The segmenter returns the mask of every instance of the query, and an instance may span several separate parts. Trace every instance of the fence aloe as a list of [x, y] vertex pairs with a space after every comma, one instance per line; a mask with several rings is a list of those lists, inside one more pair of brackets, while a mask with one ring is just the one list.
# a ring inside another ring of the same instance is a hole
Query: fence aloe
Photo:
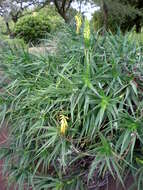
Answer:
[[91, 190], [106, 185], [108, 176], [112, 175], [113, 177], [118, 179], [124, 187], [124, 179], [127, 172], [133, 173], [137, 183], [138, 189], [142, 190], [143, 186], [143, 168], [142, 164], [143, 156], [142, 148], [143, 122], [142, 114], [143, 106], [143, 87], [142, 83], [143, 67], [142, 65], [143, 61], [142, 48], [134, 42], [129, 39], [127, 35], [119, 34], [115, 36], [109, 33], [103, 36], [91, 32], [88, 21], [86, 21], [83, 34], [76, 32], [69, 28], [65, 29], [52, 38], [57, 45], [57, 53], [48, 53], [43, 56], [29, 54], [25, 49], [5, 49], [1, 48], [0, 58], [3, 71], [8, 80], [3, 83], [3, 92], [1, 92], [1, 122], [5, 118], [9, 125], [10, 137], [10, 143], [6, 146], [0, 149], [0, 157], [5, 159], [4, 169], [9, 173], [9, 183], [16, 182], [19, 190], [24, 189], [24, 183], [36, 190]]

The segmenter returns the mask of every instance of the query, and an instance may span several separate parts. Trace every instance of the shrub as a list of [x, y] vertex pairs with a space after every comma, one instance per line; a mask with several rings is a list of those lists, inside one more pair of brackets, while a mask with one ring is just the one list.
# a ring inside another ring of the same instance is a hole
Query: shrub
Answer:
[[47, 6], [43, 8], [39, 11], [37, 11], [37, 13], [38, 15], [48, 19], [49, 21], [50, 26], [52, 34], [54, 32], [55, 32], [64, 26], [64, 21], [62, 17], [61, 19], [61, 17], [57, 12], [57, 11], [54, 6], [50, 5], [52, 6]]
[[29, 14], [21, 18], [16, 25], [15, 31], [15, 35], [22, 38], [27, 42], [37, 43], [42, 39], [40, 38], [45, 38], [46, 34], [50, 32], [52, 33], [55, 32], [60, 29], [64, 25], [64, 21], [63, 20], [56, 11], [54, 7], [52, 6], [47, 6], [41, 9], [40, 10], [36, 9], [33, 12], [29, 12]]
[[50, 28], [49, 19], [43, 16], [36, 15], [32, 14], [34, 15], [27, 15], [21, 18], [20, 18], [15, 27], [15, 35], [24, 39], [26, 43], [27, 42], [38, 43], [38, 40], [42, 38], [46, 35], [46, 33], [50, 32]]
[[135, 178], [137, 176], [138, 187], [142, 190], [143, 186], [143, 168], [142, 164], [143, 156], [142, 148], [143, 140], [142, 142], [143, 129], [142, 124], [143, 120], [142, 116], [143, 104], [143, 87], [142, 83], [143, 67], [142, 68], [143, 57], [141, 47], [134, 42], [128, 39], [128, 36], [114, 35], [107, 33], [105, 37], [90, 34], [88, 22], [84, 31], [84, 40], [82, 35], [77, 35], [71, 29], [65, 30], [58, 35], [58, 52], [56, 54], [49, 54], [45, 57], [35, 56], [21, 51], [20, 53], [5, 51], [1, 54], [3, 57], [1, 65], [6, 75], [10, 81], [9, 85], [4, 86], [5, 91], [1, 95], [1, 124], [6, 119], [9, 125], [11, 140], [8, 147], [0, 148], [0, 157], [5, 159], [4, 165], [9, 174], [10, 181], [15, 179], [20, 189], [24, 187], [25, 181], [29, 187], [39, 190], [55, 190], [53, 189], [71, 190], [75, 189], [82, 190], [92, 189], [103, 185], [110, 174], [122, 182], [128, 172], [132, 172]]

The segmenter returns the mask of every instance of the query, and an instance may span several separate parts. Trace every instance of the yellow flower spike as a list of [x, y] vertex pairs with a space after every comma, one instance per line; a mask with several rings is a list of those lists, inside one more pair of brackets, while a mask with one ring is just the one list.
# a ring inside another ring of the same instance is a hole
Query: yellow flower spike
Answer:
[[64, 116], [65, 115], [60, 115], [60, 122], [61, 124], [60, 129], [60, 133], [63, 135], [65, 135], [66, 132], [68, 127], [68, 122], [67, 124], [68, 117]]
[[37, 12], [33, 12], [32, 14], [34, 17], [37, 16]]
[[90, 43], [90, 24], [87, 18], [85, 19], [84, 30], [84, 36], [85, 46], [88, 47], [89, 47]]
[[80, 14], [78, 14], [75, 16], [76, 26], [76, 33], [79, 34], [82, 23], [82, 18]]

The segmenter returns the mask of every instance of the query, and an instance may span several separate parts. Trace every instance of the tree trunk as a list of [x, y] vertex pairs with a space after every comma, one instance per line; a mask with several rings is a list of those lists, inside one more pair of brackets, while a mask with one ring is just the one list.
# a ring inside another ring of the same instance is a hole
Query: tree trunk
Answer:
[[66, 12], [64, 11], [60, 11], [62, 10], [58, 11], [59, 13], [65, 21], [67, 24], [68, 21], [68, 17], [67, 19]]
[[16, 24], [18, 20], [18, 17], [16, 16], [12, 16], [12, 21]]
[[67, 24], [68, 20], [67, 15], [67, 11], [69, 10], [72, 0], [70, 0], [68, 5], [67, 5], [67, 9], [66, 7], [66, 3], [67, 3], [66, 0], [61, 1], [62, 3], [63, 4], [59, 4], [57, 0], [54, 0], [54, 3], [56, 8], [58, 12], [65, 21]]
[[[136, 16], [135, 21], [136, 31], [137, 33], [141, 33], [141, 29], [142, 25], [141, 27], [142, 16], [140, 14], [139, 16], [139, 12]], [[137, 3], [137, 4], [136, 8], [141, 12], [142, 12], [143, 4], [143, 0], [138, 0]]]
[[5, 22], [6, 26], [6, 31], [7, 29], [6, 33], [10, 35], [11, 33], [10, 26], [9, 28], [9, 23], [7, 22]]
[[104, 20], [104, 31], [107, 31], [108, 29], [108, 10], [105, 0], [102, 0], [103, 16]]
[[141, 20], [140, 16], [137, 16], [136, 20], [135, 18], [136, 27], [136, 31], [137, 33], [141, 33]]
[[136, 24], [136, 31], [137, 33], [141, 33], [141, 25], [140, 24]]

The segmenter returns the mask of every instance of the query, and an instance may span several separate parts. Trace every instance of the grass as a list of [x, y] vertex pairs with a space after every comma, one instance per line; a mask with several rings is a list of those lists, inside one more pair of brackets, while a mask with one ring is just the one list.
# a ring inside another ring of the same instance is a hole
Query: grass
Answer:
[[[89, 190], [96, 187], [101, 186], [106, 177], [111, 175], [124, 185], [124, 177], [127, 172], [132, 173], [137, 184], [138, 190], [142, 190], [143, 186], [143, 168], [142, 137], [143, 133], [142, 122], [143, 97], [142, 93], [143, 87], [142, 82], [143, 68], [142, 63], [143, 61], [142, 48], [138, 43], [130, 40], [128, 34], [124, 36], [122, 34], [114, 35], [108, 33], [102, 38], [97, 34], [90, 34], [89, 24], [87, 22], [84, 29], [84, 36], [82, 32], [78, 35], [71, 28], [65, 28], [63, 32], [58, 32], [51, 40], [56, 42], [58, 51], [54, 54], [48, 53], [42, 56], [30, 54], [25, 48], [12, 48], [8, 46], [1, 46], [0, 51], [1, 67], [7, 79], [2, 85], [4, 90], [0, 97], [1, 124], [5, 118], [9, 124], [10, 128], [11, 144], [0, 150], [0, 158], [5, 158], [5, 171], [8, 171], [10, 183], [15, 182], [20, 190], [23, 188], [25, 183], [30, 187], [36, 190], [71, 190], [75, 189], [82, 190]], [[102, 181], [98, 185], [97, 181]]]
[[131, 35], [131, 40], [133, 40], [133, 39], [137, 41], [138, 42], [143, 44], [143, 32], [136, 34], [138, 33], [132, 32]]

